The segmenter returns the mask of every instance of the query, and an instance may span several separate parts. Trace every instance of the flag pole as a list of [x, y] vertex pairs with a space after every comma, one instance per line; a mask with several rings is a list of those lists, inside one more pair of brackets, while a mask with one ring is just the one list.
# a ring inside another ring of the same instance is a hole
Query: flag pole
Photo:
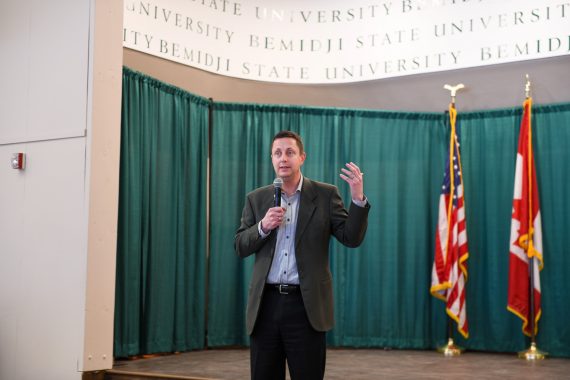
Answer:
[[[531, 117], [531, 107], [529, 107], [528, 159], [527, 166], [528, 169], [529, 193], [528, 197], [529, 201], [529, 238], [526, 247], [526, 253], [529, 258], [529, 277], [530, 281], [529, 292], [529, 300], [530, 316], [529, 321], [531, 333], [531, 345], [527, 350], [519, 352], [518, 357], [528, 361], [543, 360], [547, 354], [537, 349], [536, 344], [536, 338], [534, 294], [534, 266], [536, 265], [533, 251], [533, 224], [532, 185], [533, 183], [532, 178], [532, 163], [533, 161]], [[531, 82], [528, 74], [526, 74], [525, 95], [526, 100], [532, 105], [532, 99], [530, 95]]]
[[[448, 336], [447, 344], [437, 348], [437, 351], [441, 353], [445, 356], [460, 356], [464, 349], [456, 345], [453, 338], [453, 321], [449, 314], [447, 318]], [[455, 100], [457, 91], [464, 88], [464, 84], [459, 84], [455, 86], [448, 85], [444, 85], [444, 89], [449, 90], [451, 98], [450, 111], [455, 111]], [[454, 171], [450, 168], [450, 185], [451, 187], [450, 194], [454, 193], [453, 189], [454, 183], [453, 176]], [[451, 141], [455, 138], [454, 122], [451, 123], [452, 131]], [[450, 203], [448, 206], [448, 222], [450, 219], [449, 214], [453, 200], [450, 196]], [[452, 141], [450, 144], [450, 155], [453, 155], [452, 151], [456, 142]], [[447, 247], [446, 252], [449, 252], [449, 237], [447, 240]], [[450, 112], [450, 118], [456, 117]], [[453, 164], [452, 160], [450, 160], [450, 166], [454, 165]], [[448, 227], [448, 234], [450, 233]]]

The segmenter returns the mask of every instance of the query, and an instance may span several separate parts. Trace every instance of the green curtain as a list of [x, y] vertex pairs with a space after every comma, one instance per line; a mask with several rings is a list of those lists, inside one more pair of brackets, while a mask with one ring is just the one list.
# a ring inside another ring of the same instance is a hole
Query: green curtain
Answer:
[[542, 304], [543, 314], [538, 341], [546, 350], [550, 350], [555, 355], [570, 356], [570, 328], [565, 317], [570, 315], [570, 257], [565, 239], [570, 229], [570, 167], [568, 163], [570, 159], [570, 105], [556, 105], [538, 108], [534, 113], [536, 127], [534, 131], [536, 138], [535, 144], [538, 176], [541, 188], [540, 193], [544, 246], [545, 267], [541, 273], [541, 281], [544, 296]]
[[[447, 335], [447, 318], [444, 313], [444, 303], [429, 295], [439, 194], [449, 135], [447, 115], [440, 113], [391, 112], [229, 103], [212, 103], [212, 129], [208, 132], [208, 101], [125, 69], [124, 82], [115, 331], [115, 356], [165, 351], [180, 351], [204, 347], [205, 337], [209, 347], [249, 344], [244, 322], [246, 298], [254, 258], [240, 260], [234, 253], [233, 242], [246, 193], [274, 180], [270, 156], [271, 137], [279, 130], [288, 129], [302, 134], [308, 156], [302, 171], [306, 177], [338, 185], [345, 202], [349, 202], [349, 188], [338, 176], [346, 161], [355, 161], [365, 174], [365, 192], [372, 206], [367, 236], [361, 247], [351, 250], [333, 241], [330, 252], [334, 283], [336, 327], [327, 335], [330, 346], [378, 347], [430, 349], [445, 342]], [[469, 246], [467, 299], [470, 339], [455, 336], [459, 344], [474, 351], [515, 352], [529, 347], [521, 331], [521, 320], [506, 310], [510, 227], [515, 157], [523, 103], [511, 109], [458, 113], [458, 127], [460, 132]], [[564, 163], [570, 159], [570, 104], [557, 105], [535, 105], [533, 109], [534, 150], [537, 167], [543, 224], [545, 268], [541, 273], [543, 315], [539, 325], [538, 346], [553, 355], [570, 357], [570, 329], [565, 316], [570, 314], [570, 259], [565, 253], [565, 232], [569, 230], [570, 167]], [[206, 210], [206, 172], [208, 143], [211, 147], [210, 211]], [[210, 244], [210, 258], [206, 258], [206, 243]], [[208, 220], [210, 227], [209, 242], [205, 232]]]
[[[515, 109], [469, 113], [459, 116], [462, 127], [462, 157], [470, 250], [468, 294], [468, 315], [470, 323], [471, 335], [467, 342], [460, 342], [471, 349], [512, 352], [527, 348], [528, 344], [521, 332], [522, 325], [520, 319], [506, 310], [508, 283], [508, 259], [515, 163], [522, 110], [522, 106]], [[570, 196], [570, 169], [565, 162], [570, 159], [570, 105], [533, 106], [532, 119], [534, 150], [542, 217], [544, 268], [541, 273], [542, 305], [543, 314], [539, 323], [538, 346], [556, 356], [570, 356], [570, 328], [564, 317], [570, 313], [570, 285], [567, 279], [570, 274], [570, 260], [566, 252], [565, 237], [570, 228], [568, 200]]]
[[122, 127], [117, 256], [114, 356], [122, 357], [146, 353], [182, 351], [204, 347], [205, 333], [205, 281], [206, 185], [208, 101], [192, 95], [125, 68], [123, 74]]
[[245, 194], [262, 184], [271, 183], [275, 176], [271, 165], [269, 140], [282, 128], [296, 130], [298, 114], [289, 111], [288, 107], [215, 103], [212, 130], [212, 175], [211, 192], [212, 200], [210, 218], [212, 227], [211, 232], [210, 274], [208, 314], [208, 344], [213, 346], [236, 345], [249, 345], [248, 336], [245, 330], [245, 307], [247, 300], [247, 291], [252, 270], [253, 256], [243, 261], [238, 259], [233, 247], [233, 238], [240, 220]]
[[[346, 248], [334, 240], [331, 249], [331, 267], [333, 271], [336, 327], [328, 336], [329, 343], [338, 346], [350, 346], [423, 348], [429, 340], [430, 330], [421, 328], [430, 316], [425, 294], [417, 285], [430, 280], [430, 250], [424, 249], [433, 245], [431, 208], [424, 207], [438, 198], [441, 178], [432, 177], [431, 173], [440, 172], [443, 167], [446, 134], [444, 114], [420, 114], [338, 110], [308, 113], [301, 119], [302, 135], [307, 142], [308, 157], [304, 175], [337, 185], [346, 203], [350, 202], [349, 187], [339, 177], [340, 168], [348, 161], [354, 161], [365, 174], [365, 192], [372, 206], [367, 235], [363, 245], [357, 249]], [[416, 223], [406, 223], [413, 219]]]
[[[338, 185], [345, 200], [349, 202], [349, 189], [337, 175], [346, 161], [353, 160], [365, 173], [365, 191], [372, 205], [368, 235], [360, 248], [348, 249], [333, 241], [331, 248], [331, 265], [334, 277], [336, 326], [328, 335], [329, 345], [340, 346], [409, 348], [432, 348], [446, 341], [447, 323], [443, 303], [429, 295], [438, 203], [449, 135], [447, 117], [443, 114], [389, 112], [259, 105], [217, 103], [213, 114], [212, 153], [212, 196], [216, 201], [211, 208], [212, 236], [208, 315], [208, 341], [213, 346], [249, 343], [244, 328], [245, 301], [253, 260], [238, 260], [233, 250], [233, 240], [246, 193], [273, 180], [274, 175], [269, 156], [271, 138], [278, 130], [289, 129], [301, 133], [308, 155], [302, 172], [308, 177]], [[459, 112], [458, 123], [460, 129], [470, 252], [467, 307], [471, 336], [468, 340], [455, 337], [467, 349], [510, 352], [524, 349], [528, 345], [521, 332], [521, 321], [506, 310], [511, 206], [514, 177], [514, 164], [522, 106], [506, 110], [465, 113]], [[542, 207], [545, 248], [545, 269], [542, 273], [543, 312], [538, 339], [539, 346], [554, 355], [570, 357], [570, 328], [562, 317], [570, 311], [569, 287], [564, 280], [570, 273], [570, 266], [563, 250], [564, 233], [570, 226], [564, 217], [569, 211], [564, 200], [570, 196], [568, 168], [563, 163], [569, 158], [570, 105], [534, 106], [535, 149]]]
[[[340, 168], [350, 161], [357, 163], [365, 174], [366, 193], [373, 207], [364, 244], [359, 249], [349, 249], [333, 241], [331, 248], [331, 265], [335, 283], [336, 327], [328, 336], [331, 345], [370, 346], [393, 346], [412, 348], [428, 347], [432, 331], [424, 328], [432, 320], [427, 289], [430, 280], [431, 260], [435, 223], [434, 207], [425, 207], [437, 202], [442, 177], [431, 175], [443, 171], [446, 141], [445, 119], [443, 114], [418, 114], [369, 111], [229, 104], [215, 105], [212, 141], [212, 191], [217, 203], [212, 205], [211, 219], [216, 231], [212, 231], [208, 340], [211, 345], [248, 344], [244, 328], [244, 310], [253, 259], [239, 260], [233, 250], [233, 238], [247, 192], [273, 181], [274, 175], [269, 154], [272, 135], [283, 129], [293, 130], [303, 135], [308, 156], [302, 171], [309, 178], [338, 185], [345, 202], [349, 202], [349, 187], [339, 178]], [[221, 188], [219, 179], [233, 178], [221, 191], [227, 194], [227, 200], [215, 190]], [[442, 314], [441, 319], [441, 331], [445, 332], [445, 321]], [[236, 145], [231, 154], [227, 153], [230, 145]], [[394, 305], [394, 297], [401, 301]]]

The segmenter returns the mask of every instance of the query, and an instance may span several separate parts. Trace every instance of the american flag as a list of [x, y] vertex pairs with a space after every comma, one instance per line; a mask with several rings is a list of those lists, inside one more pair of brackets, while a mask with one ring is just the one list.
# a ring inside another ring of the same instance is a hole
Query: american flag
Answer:
[[[523, 333], [529, 336], [535, 335], [538, 330], [537, 325], [541, 315], [541, 302], [540, 271], [543, 267], [541, 218], [536, 173], [533, 156], [531, 128], [531, 112], [532, 100], [530, 96], [524, 103], [524, 112], [520, 128], [516, 166], [511, 227], [509, 269], [508, 310], [514, 313], [523, 320]], [[533, 308], [531, 308], [530, 291], [532, 281], [533, 293]], [[528, 268], [530, 264], [532, 272]], [[531, 316], [533, 310], [535, 316]]]
[[439, 212], [434, 261], [432, 272], [432, 281], [430, 291], [432, 295], [446, 302], [446, 311], [450, 318], [457, 322], [457, 329], [466, 339], [469, 335], [466, 308], [466, 290], [468, 250], [462, 172], [458, 137], [455, 130], [455, 122], [457, 113], [452, 104], [449, 110], [450, 116], [451, 132], [448, 157], [446, 164], [439, 204]]

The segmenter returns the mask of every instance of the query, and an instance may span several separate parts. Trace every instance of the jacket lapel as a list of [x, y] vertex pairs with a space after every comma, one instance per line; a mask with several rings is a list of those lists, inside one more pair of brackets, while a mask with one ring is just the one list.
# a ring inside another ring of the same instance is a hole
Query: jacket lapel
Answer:
[[274, 186], [268, 187], [267, 193], [263, 198], [263, 203], [262, 207], [263, 213], [261, 217], [266, 213], [268, 209], [274, 207], [274, 197], [275, 199], [274, 192], [274, 187], [272, 187]]
[[303, 234], [311, 219], [316, 207], [314, 201], [317, 195], [314, 189], [312, 182], [308, 178], [304, 177], [303, 182], [297, 222], [297, 227], [295, 235], [295, 247], [297, 248]]

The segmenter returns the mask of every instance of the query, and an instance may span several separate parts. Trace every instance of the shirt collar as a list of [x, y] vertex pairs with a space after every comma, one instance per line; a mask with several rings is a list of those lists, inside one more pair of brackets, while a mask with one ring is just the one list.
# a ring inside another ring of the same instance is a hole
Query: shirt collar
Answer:
[[[290, 196], [289, 197], [292, 197], [296, 195], [296, 194], [300, 194], [301, 192], [304, 179], [303, 175], [301, 174], [300, 180], [298, 185], [294, 193]], [[284, 191], [281, 196], [288, 197], [287, 195]]]
[[296, 190], [296, 192], [299, 192], [300, 194], [301, 191], [304, 179], [304, 177], [301, 173], [301, 176], [298, 186]]

